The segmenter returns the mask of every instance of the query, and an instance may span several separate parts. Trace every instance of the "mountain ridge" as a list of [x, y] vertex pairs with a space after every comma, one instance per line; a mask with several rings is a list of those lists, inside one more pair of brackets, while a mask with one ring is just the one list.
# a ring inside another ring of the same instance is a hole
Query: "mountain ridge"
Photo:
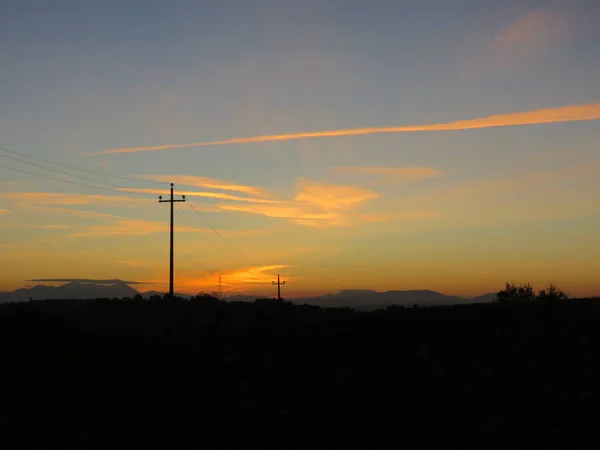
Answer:
[[[381, 309], [391, 306], [444, 306], [488, 302], [492, 302], [497, 294], [491, 293], [472, 298], [467, 298], [448, 295], [430, 290], [393, 290], [381, 292], [367, 289], [356, 290], [348, 289], [342, 289], [337, 293], [311, 297], [306, 297], [290, 299], [291, 303], [312, 305], [324, 307], [350, 307], [357, 310], [368, 310]], [[0, 292], [0, 303], [50, 299], [76, 299], [117, 298], [132, 298], [139, 294], [146, 299], [156, 295], [163, 296], [165, 294], [157, 291], [140, 292], [121, 280], [112, 280], [113, 284], [104, 285], [89, 283], [71, 282], [58, 286], [39, 285], [18, 289], [12, 292]], [[239, 301], [252, 302], [262, 296], [241, 294], [226, 298], [228, 302]], [[189, 295], [175, 294], [188, 299]]]

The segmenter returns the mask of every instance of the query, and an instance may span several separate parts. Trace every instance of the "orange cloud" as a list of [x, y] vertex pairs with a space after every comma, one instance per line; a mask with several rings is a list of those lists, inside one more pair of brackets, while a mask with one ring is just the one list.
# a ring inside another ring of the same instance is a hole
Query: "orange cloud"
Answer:
[[288, 265], [283, 265], [278, 265], [262, 266], [254, 267], [250, 267], [239, 270], [229, 272], [225, 272], [221, 277], [225, 279], [225, 283], [229, 285], [250, 284], [261, 284], [265, 283], [270, 284], [273, 280], [273, 276], [272, 272], [291, 267]]
[[267, 217], [287, 219], [306, 220], [331, 220], [339, 217], [335, 214], [318, 212], [310, 212], [303, 207], [291, 204], [293, 205], [278, 205], [274, 206], [256, 205], [217, 205], [221, 211], [244, 212], [263, 215]]
[[[257, 198], [249, 197], [234, 196], [229, 194], [212, 192], [190, 191], [177, 191], [177, 195], [184, 195], [187, 197], [201, 197], [245, 202], [256, 203], [262, 203], [266, 204], [273, 203], [278, 203], [277, 201]], [[148, 189], [144, 188], [140, 189], [134, 188], [119, 188], [118, 190], [126, 192], [131, 192], [153, 194], [165, 196], [165, 191], [160, 189]]]
[[596, 120], [600, 119], [600, 103], [592, 104], [572, 105], [521, 112], [516, 112], [438, 124], [389, 127], [377, 127], [308, 132], [289, 134], [270, 135], [241, 138], [235, 138], [218, 141], [183, 144], [171, 144], [155, 146], [124, 148], [115, 148], [93, 153], [86, 153], [90, 155], [98, 155], [152, 151], [157, 151], [180, 148], [193, 147], [204, 147], [211, 146], [295, 140], [310, 138], [366, 135], [384, 133], [396, 133], [463, 130], [536, 124], [578, 121]]
[[262, 215], [267, 217], [287, 219], [293, 223], [312, 227], [337, 226], [349, 224], [348, 217], [344, 212], [357, 208], [379, 196], [377, 193], [349, 185], [336, 185], [304, 179], [299, 179], [297, 183], [297, 194], [292, 200], [285, 202], [281, 201], [274, 204], [250, 204], [217, 205], [223, 211], [243, 212]]
[[7, 209], [0, 209], [0, 215], [7, 215], [11, 213], [11, 211]]
[[377, 193], [349, 185], [336, 185], [320, 182], [315, 182], [304, 179], [299, 179], [297, 185], [299, 191], [295, 198], [296, 202], [303, 203], [316, 206], [323, 210], [328, 211], [343, 209], [355, 208], [380, 196]]
[[176, 180], [179, 185], [199, 187], [244, 193], [259, 197], [264, 196], [268, 193], [260, 188], [252, 186], [247, 186], [200, 176], [172, 175], [141, 175], [137, 178], [154, 181], [169, 183], [173, 180]]
[[[272, 290], [272, 282], [276, 276], [275, 272], [292, 266], [280, 264], [278, 265], [258, 266], [220, 272], [224, 292], [229, 292], [244, 293], [245, 287], [255, 291], [258, 286], [264, 286], [264, 291]], [[193, 271], [184, 271], [180, 270], [177, 279], [176, 291], [181, 292], [195, 293], [204, 292], [212, 292], [216, 290], [218, 282], [216, 271], [205, 271], [199, 275], [194, 275]], [[168, 286], [162, 277], [153, 281], [153, 289], [166, 289]], [[292, 281], [289, 277], [285, 281]]]
[[440, 170], [432, 167], [418, 166], [398, 166], [394, 167], [378, 166], [343, 166], [341, 167], [333, 167], [331, 170], [338, 173], [361, 174], [378, 175], [393, 178], [398, 181], [410, 182], [428, 178], [438, 177], [444, 173]]

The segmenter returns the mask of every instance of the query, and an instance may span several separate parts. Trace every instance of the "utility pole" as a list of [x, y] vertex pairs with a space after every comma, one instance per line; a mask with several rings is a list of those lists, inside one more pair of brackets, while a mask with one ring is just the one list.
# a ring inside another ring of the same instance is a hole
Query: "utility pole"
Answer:
[[161, 195], [159, 198], [159, 203], [170, 203], [170, 271], [169, 286], [169, 290], [170, 300], [174, 299], [174, 203], [179, 202], [185, 202], [185, 195], [182, 195], [182, 200], [175, 200], [173, 190], [174, 192], [174, 185], [175, 184], [171, 183], [170, 196], [170, 200], [163, 200]]
[[221, 274], [219, 272], [218, 281], [218, 298], [219, 300], [223, 300], [222, 282], [221, 278]]
[[282, 300], [281, 297], [281, 287], [282, 283], [284, 285], [287, 283], [284, 281], [280, 281], [280, 276], [278, 273], [277, 278], [277, 282], [273, 281], [272, 283], [273, 285], [277, 285], [278, 296], [277, 297], [278, 300]]

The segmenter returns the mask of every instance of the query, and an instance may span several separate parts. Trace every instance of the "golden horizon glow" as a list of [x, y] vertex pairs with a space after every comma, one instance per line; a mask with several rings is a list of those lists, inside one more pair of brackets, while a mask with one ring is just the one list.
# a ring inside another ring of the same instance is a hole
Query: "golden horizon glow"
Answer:
[[[0, 78], [0, 91], [8, 93], [0, 127], [0, 291], [19, 289], [32, 279], [120, 279], [149, 282], [163, 292], [169, 287], [170, 205], [163, 203], [173, 182], [177, 199], [186, 194], [186, 202], [174, 205], [175, 291], [191, 294], [216, 291], [220, 272], [224, 291], [270, 297], [277, 293], [271, 283], [278, 272], [288, 281], [282, 295], [293, 298], [336, 292], [343, 289], [398, 290], [432, 290], [465, 298], [501, 290], [505, 282], [532, 283], [537, 290], [553, 283], [575, 296], [600, 295], [600, 152], [600, 91], [597, 87], [600, 65], [593, 39], [597, 30], [592, 1], [540, 6], [531, 2], [513, 2], [511, 9], [492, 1], [485, 8], [455, 7], [447, 14], [446, 2], [440, 0], [423, 14], [405, 15], [400, 1], [363, 8], [334, 8], [311, 5], [252, 5], [252, 21], [218, 2], [208, 8], [176, 7], [171, 18], [177, 33], [160, 34], [160, 51], [156, 52], [156, 25], [162, 17], [103, 4], [95, 16], [71, 8], [68, 21], [56, 27], [7, 28], [6, 62], [16, 68]], [[112, 33], [86, 33], [84, 40], [67, 40], [60, 32], [74, 24]], [[215, 34], [232, 32], [245, 36], [233, 44]], [[19, 11], [8, 9], [9, 23], [22, 23]], [[24, 54], [40, 71], [22, 70]], [[47, 15], [43, 1], [31, 14]], [[60, 56], [47, 52], [45, 48], [60, 48]], [[211, 27], [197, 27], [202, 20], [215, 24]], [[101, 49], [122, 48], [118, 54]]]

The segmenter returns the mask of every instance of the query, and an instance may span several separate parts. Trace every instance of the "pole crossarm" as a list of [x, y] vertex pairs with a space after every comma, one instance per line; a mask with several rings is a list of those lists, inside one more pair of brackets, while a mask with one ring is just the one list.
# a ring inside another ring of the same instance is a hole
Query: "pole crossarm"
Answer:
[[277, 285], [277, 289], [278, 293], [277, 298], [278, 300], [282, 300], [281, 295], [281, 285], [285, 285], [286, 283], [286, 281], [282, 281], [280, 280], [280, 276], [278, 273], [277, 277], [277, 281], [276, 282], [274, 281], [273, 280], [272, 285]]
[[175, 298], [174, 297], [174, 203], [181, 202], [186, 202], [185, 195], [182, 195], [182, 199], [174, 199], [174, 184], [170, 183], [170, 199], [164, 201], [162, 196], [159, 196], [159, 203], [170, 203], [170, 266], [169, 289], [169, 294], [171, 299]]

